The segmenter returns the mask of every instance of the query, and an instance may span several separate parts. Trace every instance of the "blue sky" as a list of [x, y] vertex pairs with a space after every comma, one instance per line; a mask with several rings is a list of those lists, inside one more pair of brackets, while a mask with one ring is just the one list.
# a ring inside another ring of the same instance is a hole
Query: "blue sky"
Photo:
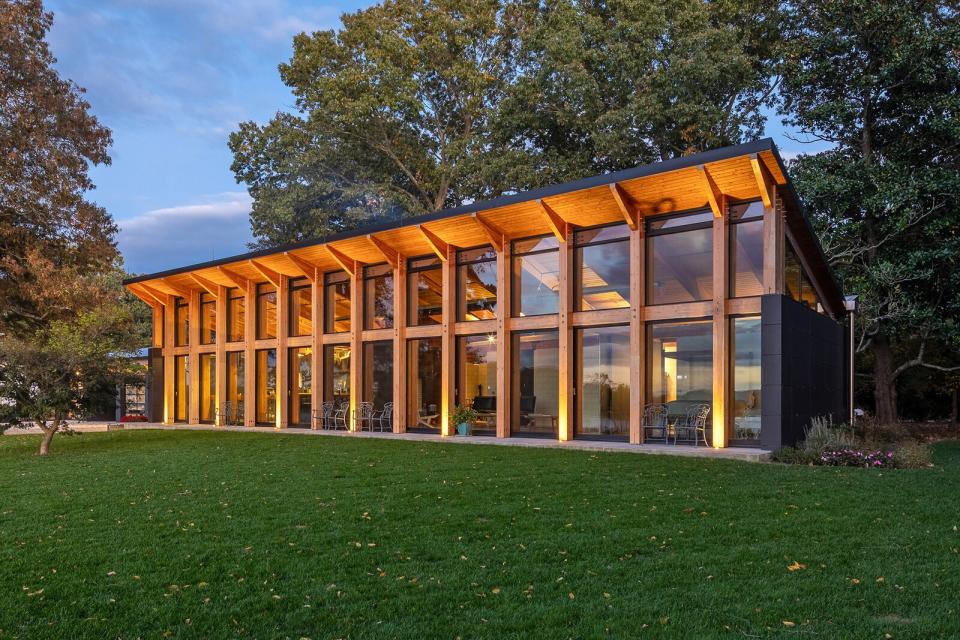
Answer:
[[[276, 65], [289, 59], [293, 34], [338, 27], [340, 14], [372, 4], [361, 0], [340, 0], [326, 4], [286, 0], [47, 0], [47, 8], [56, 14], [49, 39], [60, 73], [86, 88], [93, 111], [113, 132], [112, 165], [94, 168], [92, 175], [97, 187], [90, 197], [113, 215], [121, 229], [118, 240], [128, 270], [141, 274], [243, 252], [250, 237], [248, 218], [250, 200], [244, 188], [234, 181], [227, 138], [241, 120], [267, 121], [276, 111], [293, 109], [293, 97], [280, 80]], [[785, 154], [793, 155], [801, 146], [783, 136], [782, 128], [774, 116], [767, 127]]]

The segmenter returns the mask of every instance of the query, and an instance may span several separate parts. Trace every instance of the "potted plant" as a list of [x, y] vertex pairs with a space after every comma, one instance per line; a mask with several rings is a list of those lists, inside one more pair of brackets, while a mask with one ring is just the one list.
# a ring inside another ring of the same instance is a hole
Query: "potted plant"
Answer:
[[466, 436], [470, 435], [470, 427], [473, 422], [477, 420], [478, 416], [477, 412], [472, 408], [461, 405], [457, 405], [451, 415], [451, 421], [456, 427], [458, 436]]

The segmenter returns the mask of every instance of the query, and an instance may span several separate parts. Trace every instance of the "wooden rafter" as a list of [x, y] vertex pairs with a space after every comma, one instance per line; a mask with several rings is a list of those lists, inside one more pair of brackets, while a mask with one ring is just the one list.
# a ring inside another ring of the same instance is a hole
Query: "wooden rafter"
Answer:
[[[133, 293], [144, 300], [143, 296], [147, 296], [155, 303], [164, 306], [167, 304], [166, 295], [142, 283], [136, 283], [128, 286]], [[138, 291], [142, 294], [143, 295], [138, 295]]]
[[759, 192], [765, 208], [770, 208], [774, 205], [772, 197], [773, 187], [776, 183], [766, 166], [760, 159], [758, 154], [750, 154], [750, 160], [753, 171], [758, 187]]
[[442, 261], [446, 261], [449, 249], [449, 245], [432, 232], [422, 225], [416, 225], [418, 230], [428, 243], [434, 252]]
[[498, 228], [482, 218], [475, 212], [471, 216], [488, 239], [493, 247], [499, 252], [503, 251], [504, 242], [506, 238], [504, 233]]
[[722, 193], [714, 180], [705, 165], [698, 165], [697, 170], [701, 178], [703, 189], [715, 218], [721, 218], [723, 215], [720, 205], [722, 198]]
[[284, 252], [284, 256], [293, 264], [299, 274], [306, 277], [314, 285], [316, 281], [317, 266], [304, 259], [289, 252]]
[[266, 279], [277, 288], [280, 288], [280, 274], [277, 272], [254, 260], [249, 260], [250, 265]]
[[134, 295], [153, 309], [158, 309], [156, 308], [161, 307], [165, 304], [151, 294], [133, 285], [128, 285], [128, 290]]
[[347, 256], [330, 245], [325, 245], [325, 249], [334, 260], [338, 263], [340, 267], [352, 277], [356, 275], [358, 265], [357, 261]]
[[613, 198], [624, 219], [631, 230], [637, 229], [639, 218], [639, 214], [638, 209], [629, 195], [619, 183], [611, 183], [609, 186]]
[[207, 279], [190, 272], [189, 277], [195, 282], [204, 290], [215, 298], [217, 297], [218, 285], [215, 283]]
[[190, 298], [191, 293], [190, 289], [185, 289], [171, 282], [166, 278], [161, 278], [159, 281], [165, 286], [175, 292], [176, 295], [186, 299]]
[[568, 223], [553, 210], [545, 201], [539, 198], [536, 202], [544, 216], [549, 228], [560, 242], [565, 242]]
[[235, 286], [241, 289], [246, 289], [248, 285], [248, 279], [225, 267], [218, 267], [219, 272]]
[[372, 234], [368, 234], [366, 237], [371, 244], [385, 259], [392, 268], [396, 269], [401, 261], [401, 257], [398, 251], [382, 240]]

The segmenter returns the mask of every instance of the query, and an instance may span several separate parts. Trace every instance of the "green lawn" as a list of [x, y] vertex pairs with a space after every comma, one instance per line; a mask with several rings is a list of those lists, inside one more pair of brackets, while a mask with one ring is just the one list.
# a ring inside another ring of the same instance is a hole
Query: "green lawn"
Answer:
[[960, 629], [960, 443], [939, 446], [936, 469], [920, 471], [842, 470], [642, 455], [243, 433], [131, 431], [56, 438], [50, 459], [36, 458], [37, 436], [0, 437], [0, 638], [412, 638], [582, 638], [683, 637], [956, 638]]

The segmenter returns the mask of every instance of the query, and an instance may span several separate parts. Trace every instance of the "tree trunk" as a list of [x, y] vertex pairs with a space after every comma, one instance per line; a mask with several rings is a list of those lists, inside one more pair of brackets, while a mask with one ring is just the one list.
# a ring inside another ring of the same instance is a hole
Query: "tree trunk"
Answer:
[[872, 341], [872, 349], [874, 356], [874, 378], [875, 416], [878, 425], [887, 425], [894, 424], [898, 421], [897, 410], [897, 401], [896, 378], [894, 374], [893, 355], [888, 341], [884, 335], [877, 335]]
[[41, 426], [44, 434], [40, 445], [39, 454], [41, 456], [48, 456], [50, 444], [59, 426], [59, 421], [56, 421], [51, 427]]

